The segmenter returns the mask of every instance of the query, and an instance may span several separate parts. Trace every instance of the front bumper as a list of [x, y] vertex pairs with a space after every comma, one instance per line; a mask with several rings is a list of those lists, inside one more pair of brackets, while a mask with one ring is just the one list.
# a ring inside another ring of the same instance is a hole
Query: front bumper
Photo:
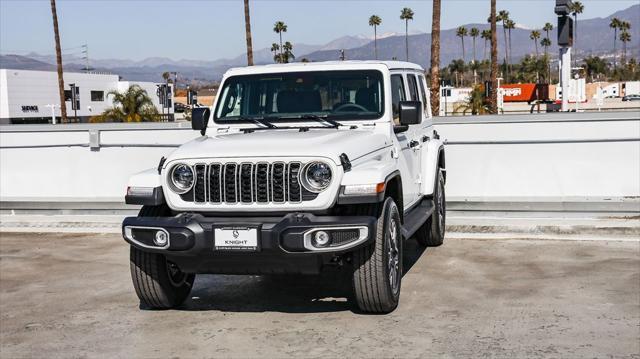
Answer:
[[[367, 216], [318, 216], [308, 213], [293, 213], [280, 217], [207, 217], [200, 214], [184, 213], [174, 217], [127, 217], [123, 223], [123, 236], [128, 243], [144, 251], [164, 254], [168, 259], [176, 263], [183, 271], [191, 273], [238, 274], [287, 273], [318, 273], [324, 265], [334, 262], [338, 256], [352, 251], [372, 242], [375, 233], [376, 218]], [[215, 228], [255, 228], [257, 232], [258, 249], [253, 251], [215, 250]], [[308, 233], [314, 229], [338, 229], [361, 228], [364, 235], [336, 247], [330, 247], [313, 250], [309, 249]], [[149, 236], [142, 240], [144, 232], [151, 233], [158, 230], [167, 232], [169, 239], [167, 246], [156, 246]], [[141, 233], [138, 237], [132, 238], [132, 233]]]

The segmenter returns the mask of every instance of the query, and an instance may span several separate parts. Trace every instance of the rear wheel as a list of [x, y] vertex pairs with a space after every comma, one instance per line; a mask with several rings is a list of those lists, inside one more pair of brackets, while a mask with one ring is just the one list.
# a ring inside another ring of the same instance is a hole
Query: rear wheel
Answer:
[[439, 246], [443, 244], [445, 234], [446, 220], [445, 182], [442, 170], [439, 168], [434, 189], [433, 199], [435, 208], [433, 213], [430, 217], [416, 233], [415, 237], [419, 244], [432, 247]]
[[375, 242], [354, 252], [353, 261], [354, 268], [352, 280], [354, 295], [358, 305], [362, 311], [376, 313], [389, 313], [398, 306], [403, 269], [402, 262], [402, 241], [400, 217], [398, 209], [392, 198], [386, 198], [382, 210], [378, 217], [375, 236]]
[[[188, 296], [190, 292], [195, 278], [195, 274], [189, 274], [182, 272], [178, 266], [170, 261], [162, 254], [145, 252], [131, 245], [130, 250], [130, 266], [132, 279], [135, 290], [140, 300], [141, 304], [153, 309], [168, 309], [181, 305]], [[169, 208], [165, 206], [143, 206], [139, 214], [140, 217], [156, 217], [167, 216], [171, 214]]]

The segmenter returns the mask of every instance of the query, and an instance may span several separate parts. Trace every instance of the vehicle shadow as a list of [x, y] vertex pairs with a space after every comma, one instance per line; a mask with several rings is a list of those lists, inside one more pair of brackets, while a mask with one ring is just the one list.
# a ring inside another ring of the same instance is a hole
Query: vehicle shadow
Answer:
[[[319, 275], [198, 275], [190, 296], [178, 310], [191, 311], [255, 312], [312, 313], [348, 311], [361, 314], [354, 301], [350, 299], [352, 295], [350, 272], [350, 265], [342, 268], [331, 269]], [[404, 275], [410, 271], [426, 251], [413, 240], [406, 241], [403, 249], [404, 261]]]

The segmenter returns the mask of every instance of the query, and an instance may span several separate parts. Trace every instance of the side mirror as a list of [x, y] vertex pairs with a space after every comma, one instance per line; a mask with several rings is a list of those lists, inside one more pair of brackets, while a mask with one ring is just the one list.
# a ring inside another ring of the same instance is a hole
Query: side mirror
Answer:
[[401, 101], [399, 104], [399, 115], [400, 125], [406, 126], [411, 125], [420, 124], [422, 121], [422, 105], [420, 101]]
[[192, 129], [200, 131], [203, 136], [206, 132], [208, 122], [210, 115], [210, 109], [207, 107], [202, 107], [198, 108], [193, 108], [191, 118], [192, 125]]

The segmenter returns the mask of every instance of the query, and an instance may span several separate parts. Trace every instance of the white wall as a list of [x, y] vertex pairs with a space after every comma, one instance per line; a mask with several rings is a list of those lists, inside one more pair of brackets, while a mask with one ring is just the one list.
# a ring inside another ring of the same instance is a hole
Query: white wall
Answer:
[[[633, 202], [640, 209], [640, 120], [637, 113], [578, 114], [583, 121], [572, 121], [577, 114], [530, 115], [487, 117], [460, 117], [436, 120], [436, 127], [442, 138], [446, 139], [447, 189], [448, 200], [456, 202]], [[129, 174], [157, 166], [160, 157], [172, 151], [172, 147], [132, 147], [128, 145], [178, 145], [199, 135], [188, 128], [189, 123], [168, 124], [127, 124], [55, 126], [0, 126], [0, 197], [4, 207], [10, 207], [9, 202], [75, 201], [84, 202], [122, 202]], [[94, 152], [88, 147], [68, 147], [63, 145], [89, 144], [88, 129], [101, 130], [101, 148]], [[9, 148], [16, 146], [50, 146], [31, 148]]]

